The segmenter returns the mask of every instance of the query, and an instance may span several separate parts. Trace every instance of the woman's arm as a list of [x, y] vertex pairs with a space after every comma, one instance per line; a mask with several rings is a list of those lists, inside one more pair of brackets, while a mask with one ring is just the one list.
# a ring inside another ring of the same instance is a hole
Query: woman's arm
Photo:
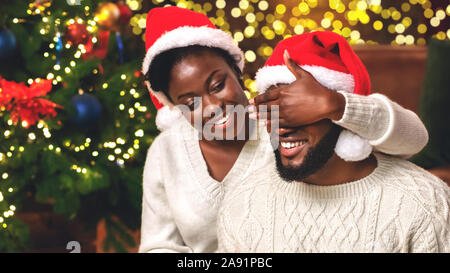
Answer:
[[141, 240], [139, 252], [176, 252], [187, 253], [193, 251], [189, 247], [185, 246], [182, 238], [172, 216], [165, 189], [160, 166], [161, 162], [159, 156], [160, 150], [158, 146], [159, 142], [155, 139], [148, 152], [145, 164], [143, 176], [143, 190], [142, 213]]
[[404, 108], [383, 95], [379, 94], [373, 94], [368, 96], [364, 96], [342, 92], [337, 92], [345, 97], [345, 107], [340, 119], [333, 122], [367, 139], [377, 150], [391, 155], [410, 156], [417, 153], [422, 150], [428, 141], [428, 133], [424, 125], [418, 116], [413, 112]]

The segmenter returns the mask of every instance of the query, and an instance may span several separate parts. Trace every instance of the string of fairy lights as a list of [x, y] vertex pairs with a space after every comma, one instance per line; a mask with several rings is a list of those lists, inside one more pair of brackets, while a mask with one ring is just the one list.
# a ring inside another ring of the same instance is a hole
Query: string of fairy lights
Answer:
[[[390, 34], [388, 43], [395, 45], [426, 45], [425, 34], [431, 32], [436, 39], [450, 39], [450, 30], [434, 32], [428, 28], [438, 28], [447, 22], [450, 15], [450, 4], [444, 8], [435, 9], [430, 0], [395, 1], [402, 4], [394, 6], [384, 5], [383, 0], [328, 0], [269, 1], [263, 0], [245, 0], [227, 1], [223, 0], [207, 1], [167, 0], [152, 0], [153, 4], [158, 6], [175, 5], [207, 14], [214, 24], [231, 35], [237, 44], [243, 48], [246, 62], [251, 64], [260, 59], [265, 59], [272, 54], [276, 41], [297, 34], [319, 30], [331, 30], [347, 38], [350, 44], [376, 44], [387, 41], [379, 41], [374, 38], [377, 32]], [[73, 51], [73, 59], [64, 64], [59, 63], [57, 48], [64, 28], [74, 23], [86, 24], [87, 30], [93, 37], [92, 42], [97, 44], [98, 18], [88, 5], [84, 7], [84, 14], [69, 19], [67, 13], [63, 12], [62, 17], [51, 21], [50, 12], [45, 6], [36, 7], [31, 3], [26, 15], [41, 16], [39, 33], [51, 41], [43, 54], [43, 58], [50, 58], [55, 64], [45, 77], [55, 85], [63, 83], [66, 76], [71, 74], [80, 62], [87, 49], [83, 44], [75, 46], [70, 43], [63, 44], [63, 50]], [[103, 153], [107, 154], [108, 160], [122, 167], [140, 149], [140, 139], [144, 137], [144, 130], [139, 129], [127, 137], [118, 137], [94, 146], [92, 139], [87, 138], [80, 144], [76, 144], [69, 140], [59, 143], [48, 144], [47, 150], [58, 154], [66, 151], [75, 152], [88, 152], [92, 157], [91, 165], [95, 165], [96, 159]], [[143, 10], [144, 6], [143, 0], [126, 0], [126, 4], [135, 13], [130, 21], [131, 32], [144, 38], [147, 10]], [[25, 142], [32, 143], [42, 137], [51, 140], [51, 130], [45, 121], [41, 120], [28, 134]], [[127, 106], [119, 101], [116, 109], [127, 113], [130, 119], [135, 119], [137, 113], [148, 113], [148, 107], [137, 102]], [[9, 151], [0, 153], [0, 164], [12, 157], [17, 156], [25, 150], [23, 145], [9, 147]], [[14, 192], [14, 186], [6, 171], [0, 174], [0, 183], [9, 184], [6, 192], [0, 192], [0, 202], [5, 202], [4, 195]], [[14, 215], [16, 208], [13, 204], [8, 204], [6, 210], [0, 212], [0, 226], [7, 228], [5, 219]], [[120, 96], [130, 96], [137, 100], [141, 95], [135, 83], [131, 87], [120, 91]], [[250, 75], [244, 74], [244, 82], [249, 97], [256, 92], [255, 82]], [[7, 126], [0, 135], [6, 139], [13, 137], [15, 125], [8, 119]], [[71, 170], [81, 175], [90, 175], [88, 166], [80, 166], [72, 163]], [[26, 22], [26, 18], [13, 18], [11, 23], [18, 24]], [[120, 79], [125, 82], [136, 75], [121, 74]], [[102, 91], [107, 91], [109, 86], [108, 81], [101, 84]], [[30, 79], [26, 80], [29, 85], [41, 79]], [[257, 48], [246, 48], [245, 44], [257, 45]], [[420, 14], [423, 20], [415, 21], [416, 14]], [[24, 120], [20, 125], [27, 129], [28, 125]], [[94, 74], [100, 73], [97, 69], [93, 69]], [[252, 39], [259, 40], [251, 44]]]
[[[433, 9], [431, 0], [423, 0], [395, 1], [396, 7], [393, 1], [371, 0], [328, 0], [269, 1], [263, 0], [242, 0], [230, 1], [220, 0], [210, 1], [164, 0], [152, 0], [153, 4], [158, 6], [175, 5], [206, 14], [215, 25], [232, 35], [234, 39], [245, 51], [245, 58], [247, 63], [252, 63], [259, 59], [265, 59], [272, 54], [275, 41], [306, 32], [321, 30], [333, 31], [347, 38], [350, 44], [368, 44], [389, 43], [393, 45], [426, 45], [425, 36], [428, 30], [432, 32], [434, 37], [441, 40], [450, 39], [450, 27], [445, 31], [436, 31], [430, 30], [425, 21], [428, 20], [430, 28], [436, 28], [447, 22], [450, 11], [450, 3], [444, 8]], [[146, 12], [134, 14], [130, 22], [134, 35], [141, 35], [143, 40], [146, 24]], [[244, 75], [245, 85], [251, 93], [256, 93], [255, 83], [249, 75]], [[143, 6], [143, 0], [128, 0], [127, 3], [133, 11], [139, 11]], [[375, 38], [376, 32], [382, 32], [390, 34], [389, 41], [380, 41]], [[425, 19], [417, 22], [413, 20], [419, 16]], [[259, 39], [253, 43], [247, 43], [252, 39]], [[252, 46], [258, 48], [246, 48], [248, 44]]]

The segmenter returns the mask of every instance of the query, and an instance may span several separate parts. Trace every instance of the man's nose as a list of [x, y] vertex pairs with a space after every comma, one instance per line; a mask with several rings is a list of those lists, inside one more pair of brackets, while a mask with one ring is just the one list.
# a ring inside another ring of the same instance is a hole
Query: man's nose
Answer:
[[288, 128], [282, 127], [278, 129], [278, 133], [280, 136], [287, 135], [295, 131], [295, 129], [293, 128]]

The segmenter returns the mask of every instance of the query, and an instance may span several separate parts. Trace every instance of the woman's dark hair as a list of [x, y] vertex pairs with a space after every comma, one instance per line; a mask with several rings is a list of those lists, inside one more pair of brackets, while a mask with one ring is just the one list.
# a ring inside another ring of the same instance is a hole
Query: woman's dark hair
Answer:
[[195, 45], [191, 46], [183, 47], [168, 50], [156, 56], [151, 63], [148, 71], [144, 78], [149, 81], [153, 90], [163, 92], [169, 100], [171, 100], [168, 92], [172, 68], [189, 55], [200, 55], [205, 52], [209, 51], [223, 58], [233, 71], [242, 87], [245, 88], [242, 79], [242, 73], [238, 66], [235, 58], [226, 51], [219, 48]]

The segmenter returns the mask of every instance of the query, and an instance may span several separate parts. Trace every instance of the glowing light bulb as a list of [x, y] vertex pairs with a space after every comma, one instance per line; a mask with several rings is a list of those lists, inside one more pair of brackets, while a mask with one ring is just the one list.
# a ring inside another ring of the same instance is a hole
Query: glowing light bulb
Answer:
[[144, 135], [144, 131], [141, 129], [140, 129], [136, 131], [135, 134], [136, 137], [143, 137]]
[[29, 133], [28, 136], [30, 140], [35, 140], [36, 139], [36, 135], [33, 133]]

